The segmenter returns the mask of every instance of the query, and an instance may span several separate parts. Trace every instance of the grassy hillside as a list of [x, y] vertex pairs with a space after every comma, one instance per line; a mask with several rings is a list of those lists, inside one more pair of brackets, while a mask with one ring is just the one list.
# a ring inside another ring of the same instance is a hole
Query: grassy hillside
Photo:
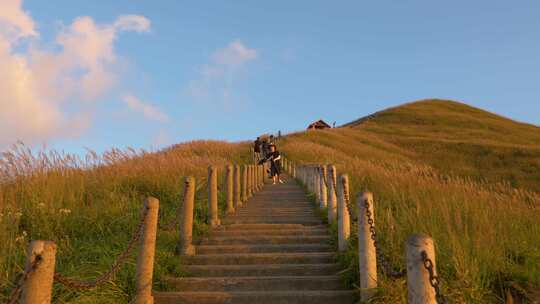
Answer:
[[[404, 242], [411, 233], [422, 232], [433, 236], [436, 242], [438, 264], [445, 292], [454, 303], [504, 303], [506, 294], [511, 293], [515, 299], [531, 297], [540, 286], [540, 197], [536, 191], [540, 190], [539, 166], [540, 162], [540, 129], [533, 126], [517, 123], [459, 103], [435, 100], [409, 104], [378, 113], [369, 119], [349, 124], [342, 128], [293, 134], [282, 140], [282, 149], [291, 159], [309, 163], [334, 163], [339, 171], [348, 173], [351, 179], [351, 194], [368, 189], [375, 194], [377, 228], [383, 250], [395, 264], [404, 267]], [[377, 301], [381, 303], [406, 303], [404, 280], [384, 280]], [[356, 269], [356, 249], [353, 243], [350, 251], [340, 258]], [[355, 280], [356, 271], [350, 271], [348, 279]]]
[[[178, 145], [158, 153], [130, 150], [123, 151], [115, 150], [99, 156], [91, 152], [83, 159], [54, 152], [33, 154], [22, 146], [0, 156], [0, 302], [4, 303], [9, 292], [13, 289], [16, 277], [23, 269], [26, 246], [29, 240], [39, 239], [54, 240], [58, 247], [56, 270], [65, 275], [82, 279], [93, 279], [107, 271], [115, 258], [126, 246], [137, 224], [144, 197], [151, 195], [160, 199], [161, 222], [171, 222], [181, 197], [184, 178], [188, 175], [195, 175], [197, 186], [194, 235], [199, 235], [206, 230], [206, 192], [205, 183], [208, 164], [220, 166], [234, 162], [246, 162], [249, 155], [247, 145], [208, 141], [200, 141]], [[135, 257], [134, 253], [113, 281], [99, 288], [87, 291], [72, 291], [55, 284], [53, 303], [127, 303], [134, 291]], [[160, 284], [160, 277], [164, 274], [180, 274], [179, 259], [174, 253], [178, 233], [159, 231], [155, 267], [156, 286]]]
[[516, 187], [524, 187], [540, 192], [540, 127], [516, 122], [458, 102], [439, 100], [426, 100], [405, 105], [377, 113], [373, 118], [364, 122], [353, 122], [347, 127], [372, 133], [389, 143], [394, 144], [407, 151], [410, 158], [430, 165], [445, 173], [471, 177], [492, 182], [507, 182]]

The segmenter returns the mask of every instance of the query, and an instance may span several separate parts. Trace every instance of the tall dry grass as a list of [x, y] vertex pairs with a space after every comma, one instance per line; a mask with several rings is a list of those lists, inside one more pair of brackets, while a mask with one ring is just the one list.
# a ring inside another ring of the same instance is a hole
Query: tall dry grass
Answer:
[[[335, 164], [339, 172], [348, 173], [351, 181], [351, 196], [356, 202], [356, 194], [368, 189], [374, 193], [377, 231], [383, 251], [396, 266], [404, 267], [404, 242], [410, 234], [420, 232], [431, 235], [436, 243], [437, 261], [444, 292], [452, 303], [504, 303], [504, 296], [509, 290], [516, 298], [524, 298], [540, 286], [540, 197], [537, 193], [521, 189], [515, 189], [504, 183], [494, 184], [483, 183], [469, 178], [444, 175], [429, 166], [409, 161], [401, 157], [396, 148], [375, 141], [366, 144], [356, 141], [353, 134], [347, 136], [347, 130], [332, 130], [334, 131], [298, 133], [282, 141], [282, 150], [294, 161], [305, 163]], [[404, 280], [393, 280], [383, 279], [375, 303], [406, 303], [406, 285]], [[356, 282], [357, 257], [356, 244], [354, 239], [350, 250], [340, 258], [343, 262], [351, 265], [348, 280]]]
[[[183, 179], [189, 175], [195, 175], [198, 187], [196, 207], [195, 234], [200, 234], [206, 230], [206, 192], [204, 187], [208, 165], [222, 166], [226, 164], [247, 162], [249, 155], [246, 144], [233, 144], [215, 141], [198, 141], [178, 145], [159, 152], [129, 149], [124, 150], [114, 149], [99, 155], [92, 151], [81, 157], [56, 151], [41, 151], [35, 152], [21, 144], [2, 154], [0, 160], [0, 303], [5, 300], [23, 266], [26, 247], [29, 240], [40, 239], [53, 240], [58, 244], [57, 271], [76, 278], [91, 279], [106, 271], [114, 259], [124, 248], [131, 236], [137, 222], [144, 197], [152, 195], [160, 199], [161, 219], [166, 222], [172, 218], [181, 198]], [[127, 302], [133, 292], [134, 255], [115, 278], [104, 286], [91, 291], [73, 292], [55, 284], [54, 303], [116, 303]], [[160, 285], [160, 276], [167, 274], [182, 274], [178, 258], [174, 254], [177, 234], [163, 231], [159, 233], [156, 257], [156, 284]]]

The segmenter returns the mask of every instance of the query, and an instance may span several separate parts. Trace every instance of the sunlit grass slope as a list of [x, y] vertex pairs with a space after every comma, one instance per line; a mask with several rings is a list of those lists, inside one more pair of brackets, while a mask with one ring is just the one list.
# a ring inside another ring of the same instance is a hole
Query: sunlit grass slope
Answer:
[[[208, 165], [213, 164], [221, 167], [232, 162], [247, 162], [249, 155], [247, 145], [212, 141], [198, 141], [175, 146], [165, 151], [154, 153], [131, 150], [114, 150], [99, 156], [91, 152], [83, 159], [54, 152], [33, 154], [22, 146], [1, 155], [0, 164], [0, 302], [4, 303], [7, 295], [14, 286], [16, 275], [22, 271], [26, 247], [29, 240], [42, 239], [56, 241], [58, 248], [56, 269], [59, 273], [81, 279], [92, 279], [107, 271], [117, 255], [126, 247], [138, 221], [143, 200], [147, 196], [154, 196], [160, 199], [161, 219], [164, 223], [170, 222], [181, 199], [184, 178], [188, 175], [196, 176], [197, 189], [196, 214], [194, 234], [199, 235], [206, 230], [206, 192], [205, 183]], [[101, 287], [87, 291], [72, 291], [55, 284], [53, 303], [127, 303], [134, 291], [135, 253], [115, 278]], [[160, 288], [160, 278], [165, 274], [181, 274], [179, 259], [174, 253], [178, 233], [159, 231], [155, 266], [156, 288]]]
[[519, 187], [526, 187], [540, 192], [540, 128], [529, 124], [519, 123], [491, 113], [457, 102], [441, 100], [426, 100], [405, 105], [377, 113], [373, 118], [362, 123], [354, 122], [347, 126], [371, 133], [406, 150], [412, 158], [430, 165], [446, 173], [468, 176], [493, 182], [505, 181]]
[[[334, 163], [340, 172], [349, 173], [352, 194], [368, 189], [375, 195], [377, 229], [383, 250], [397, 266], [404, 267], [404, 242], [411, 233], [420, 232], [433, 236], [436, 242], [438, 265], [445, 294], [455, 303], [504, 303], [505, 294], [513, 294], [515, 298], [531, 297], [540, 285], [540, 197], [536, 191], [540, 190], [540, 175], [537, 169], [540, 164], [540, 129], [534, 126], [517, 123], [459, 103], [436, 100], [430, 100], [406, 105], [378, 113], [368, 120], [332, 130], [301, 132], [288, 136], [280, 143], [284, 152], [293, 160], [311, 163]], [[406, 285], [402, 279], [396, 281], [383, 279], [377, 299], [380, 303], [406, 303]], [[340, 258], [351, 265], [349, 279], [353, 280], [356, 274], [356, 246], [354, 242], [349, 252]]]

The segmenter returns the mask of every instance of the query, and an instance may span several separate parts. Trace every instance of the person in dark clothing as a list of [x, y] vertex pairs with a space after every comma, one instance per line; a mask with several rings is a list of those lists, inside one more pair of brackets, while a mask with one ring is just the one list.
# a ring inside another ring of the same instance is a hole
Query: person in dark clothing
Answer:
[[279, 183], [283, 183], [283, 182], [280, 177], [281, 160], [281, 156], [275, 145], [271, 144], [269, 146], [270, 151], [266, 158], [260, 161], [260, 164], [265, 163], [263, 162], [269, 161], [270, 163], [270, 175], [273, 181], [273, 184]]
[[261, 158], [261, 147], [262, 143], [260, 139], [260, 137], [256, 137], [258, 138], [254, 141], [254, 147], [255, 161], [259, 161]]

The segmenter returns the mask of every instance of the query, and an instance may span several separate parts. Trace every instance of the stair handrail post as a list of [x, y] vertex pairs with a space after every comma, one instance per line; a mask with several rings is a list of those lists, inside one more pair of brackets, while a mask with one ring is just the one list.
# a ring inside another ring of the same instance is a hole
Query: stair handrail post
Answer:
[[372, 297], [377, 286], [377, 273], [376, 250], [370, 229], [370, 227], [375, 227], [375, 219], [373, 198], [373, 194], [369, 192], [358, 193], [357, 200], [358, 222], [358, 242], [359, 262], [360, 292], [362, 301], [368, 301]]
[[247, 192], [248, 185], [247, 184], [247, 165], [242, 165], [241, 176], [241, 190], [242, 204], [245, 205], [248, 199]]
[[328, 213], [328, 223], [330, 224], [337, 220], [337, 194], [336, 196], [337, 191], [336, 187], [337, 185], [337, 171], [334, 165], [330, 164], [327, 168], [328, 168], [328, 176], [327, 181], [329, 186], [328, 193], [328, 199], [327, 203]]
[[349, 212], [347, 206], [347, 202], [349, 199], [349, 182], [347, 174], [341, 174], [339, 179], [337, 207], [338, 229], [338, 249], [341, 253], [347, 250], [349, 241], [350, 233], [350, 217]]
[[322, 209], [327, 208], [327, 181], [326, 183], [327, 170], [326, 166], [322, 165], [320, 165], [318, 174], [320, 183], [320, 196], [319, 194], [320, 200], [320, 206], [318, 206]]
[[185, 193], [182, 211], [181, 222], [179, 233], [180, 235], [177, 250], [180, 255], [186, 255], [190, 256], [195, 254], [195, 249], [192, 243], [192, 238], [193, 222], [194, 212], [195, 190], [195, 178], [191, 176], [185, 178], [185, 188], [184, 193]]
[[26, 256], [25, 271], [28, 275], [22, 286], [22, 293], [20, 299], [20, 303], [27, 304], [51, 304], [55, 268], [56, 250], [56, 245], [53, 241], [35, 240], [29, 243]]
[[242, 197], [241, 192], [242, 194], [241, 179], [241, 169], [240, 165], [234, 165], [234, 206], [235, 210], [238, 210], [242, 205]]
[[159, 200], [153, 197], [148, 197], [144, 203], [144, 208], [146, 208], [145, 216], [136, 265], [136, 287], [135, 304], [153, 304], [152, 288], [156, 239], [158, 226]]
[[211, 227], [215, 227], [220, 225], [218, 205], [218, 184], [217, 179], [218, 171], [217, 167], [212, 165], [208, 167], [208, 213], [209, 223]]
[[226, 198], [226, 207], [227, 205], [226, 212], [228, 214], [232, 214], [235, 212], [234, 201], [234, 166], [232, 165], [227, 165], [226, 168], [226, 185], [227, 189]]
[[429, 259], [432, 266], [433, 275], [437, 276], [434, 245], [433, 239], [429, 236], [424, 234], [414, 234], [409, 237], [406, 242], [407, 283], [408, 293], [408, 303], [413, 304], [437, 304], [436, 293], [430, 282], [430, 275], [425, 265], [423, 254]]
[[321, 179], [319, 167], [321, 167], [319, 165], [315, 165], [313, 168], [314, 184], [314, 191], [316, 199], [316, 203], [320, 206], [321, 202], [321, 192], [320, 188]]

